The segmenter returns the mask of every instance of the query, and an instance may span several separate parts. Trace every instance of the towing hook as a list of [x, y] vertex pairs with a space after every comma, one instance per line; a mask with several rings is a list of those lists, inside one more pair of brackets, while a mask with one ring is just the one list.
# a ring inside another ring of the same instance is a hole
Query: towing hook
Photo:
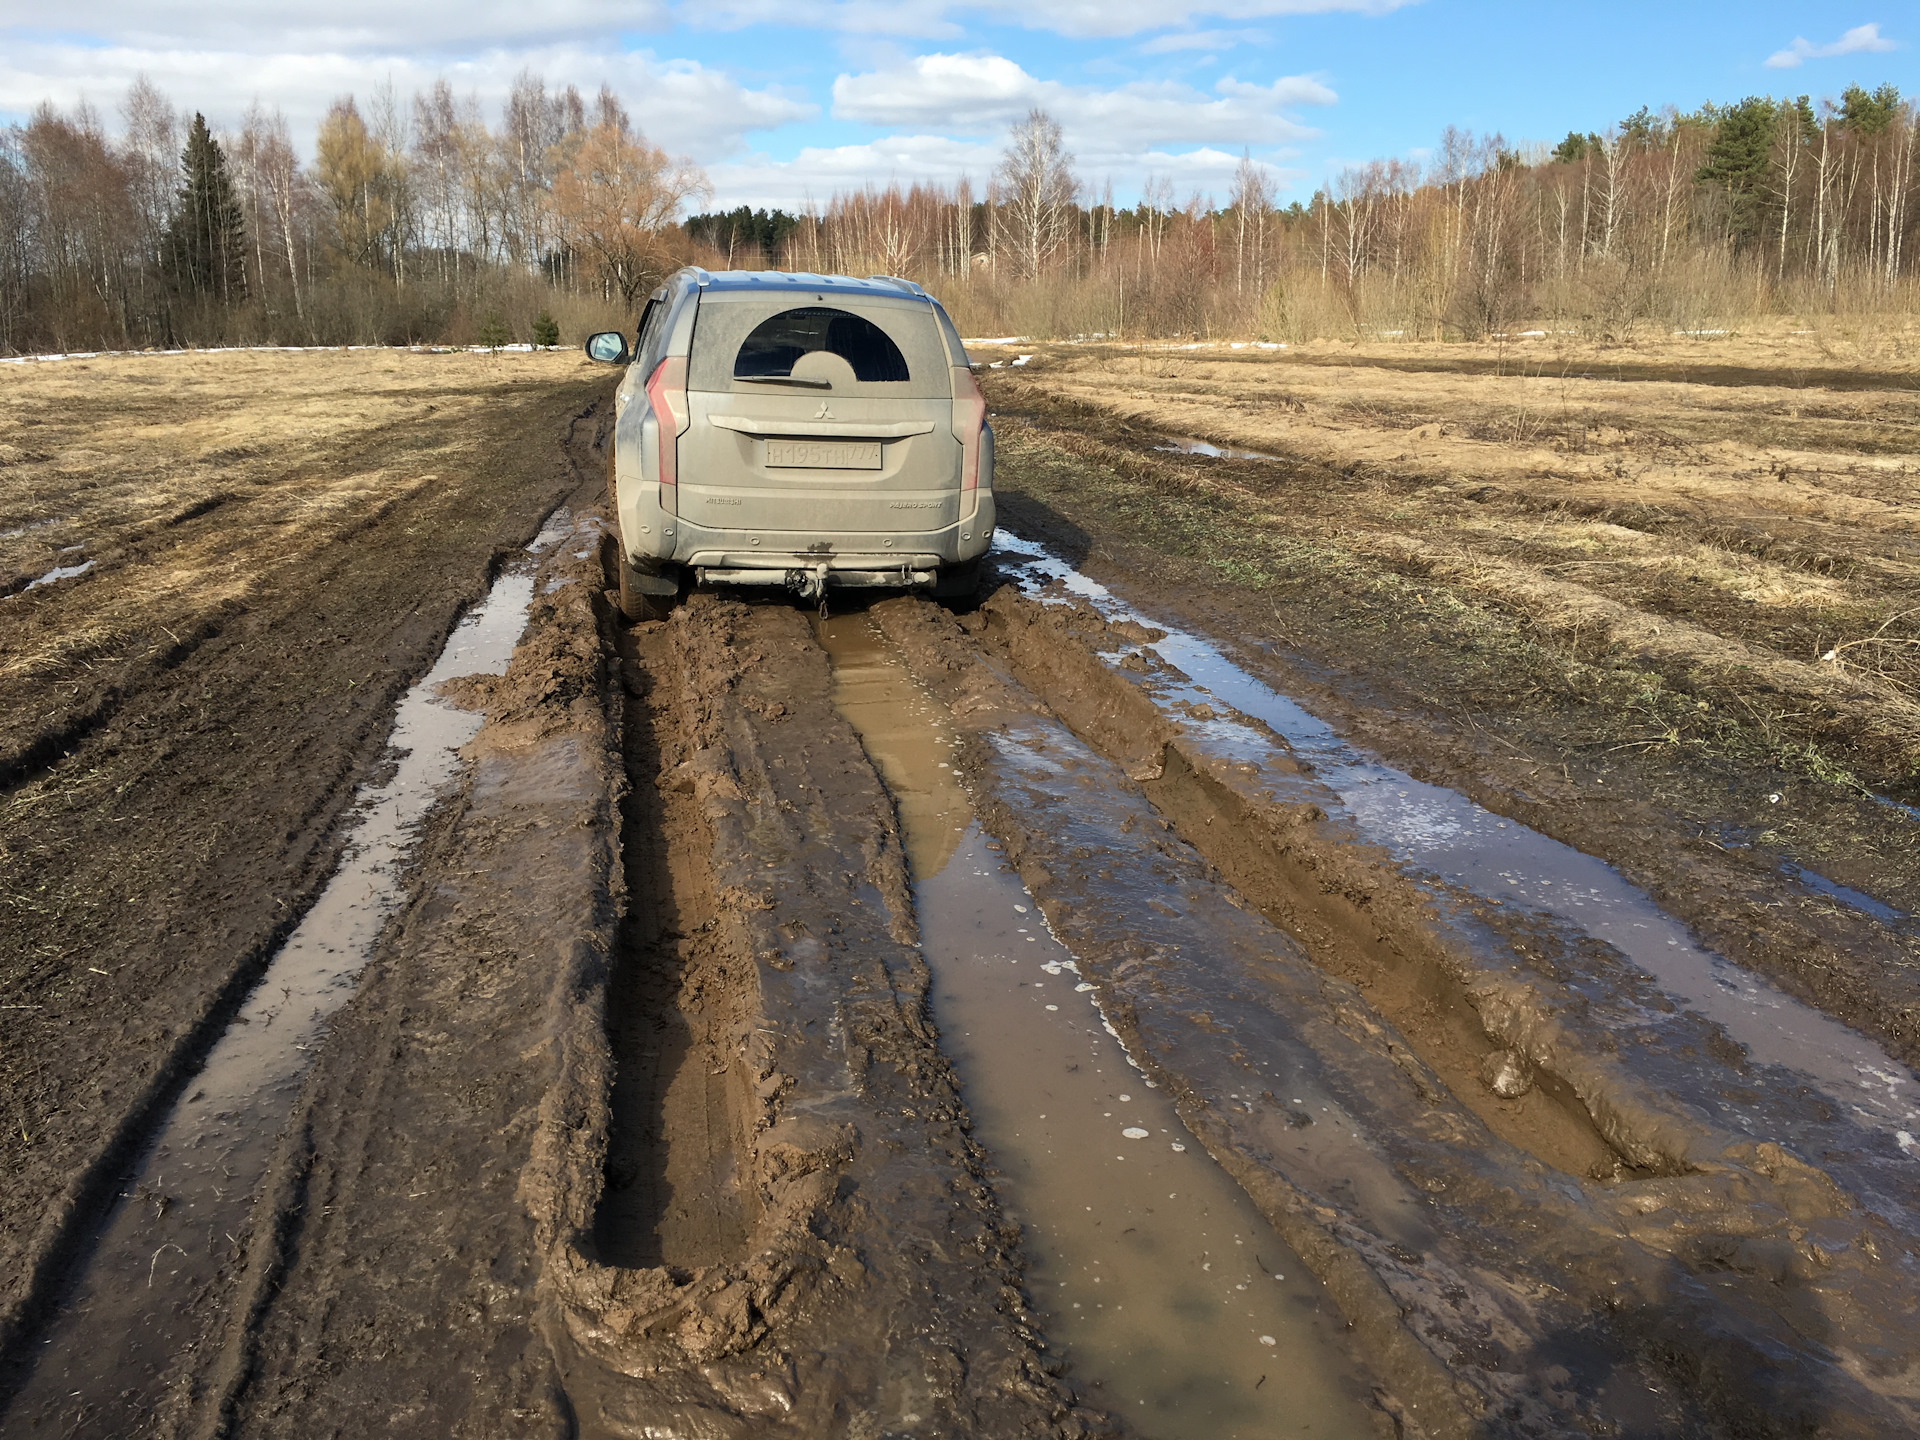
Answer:
[[824, 607], [827, 588], [828, 567], [824, 562], [810, 567], [789, 569], [785, 576], [786, 586], [804, 599], [819, 600]]

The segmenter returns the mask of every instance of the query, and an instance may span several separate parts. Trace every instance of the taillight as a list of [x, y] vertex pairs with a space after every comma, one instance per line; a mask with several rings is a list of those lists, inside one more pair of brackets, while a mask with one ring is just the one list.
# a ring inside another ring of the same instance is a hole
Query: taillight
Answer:
[[685, 356], [667, 356], [656, 368], [645, 387], [650, 407], [657, 421], [658, 449], [657, 479], [661, 487], [660, 504], [667, 513], [677, 513], [675, 486], [677, 482], [677, 438], [688, 426], [690, 415], [686, 397], [687, 361]]
[[986, 417], [986, 401], [969, 368], [953, 367], [952, 425], [954, 435], [963, 444], [963, 491], [972, 491], [978, 487], [980, 455], [980, 440]]

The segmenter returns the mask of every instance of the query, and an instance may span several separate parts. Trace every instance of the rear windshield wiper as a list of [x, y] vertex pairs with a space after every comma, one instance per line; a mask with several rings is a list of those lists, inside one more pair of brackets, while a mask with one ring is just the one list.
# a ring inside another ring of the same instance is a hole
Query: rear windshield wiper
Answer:
[[831, 381], [823, 379], [798, 378], [789, 376], [745, 376], [737, 375], [732, 378], [745, 383], [766, 384], [821, 389], [832, 389]]

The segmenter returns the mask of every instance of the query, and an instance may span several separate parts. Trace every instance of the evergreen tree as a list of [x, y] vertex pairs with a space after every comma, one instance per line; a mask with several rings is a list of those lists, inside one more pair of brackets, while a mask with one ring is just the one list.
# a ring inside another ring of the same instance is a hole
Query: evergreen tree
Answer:
[[477, 336], [478, 344], [492, 349], [497, 349], [512, 342], [512, 332], [497, 312], [490, 312], [480, 327]]
[[1861, 134], [1875, 134], [1886, 130], [1894, 121], [1900, 109], [1901, 98], [1897, 86], [1887, 83], [1870, 92], [1856, 84], [1848, 86], [1842, 96], [1841, 120], [1848, 129]]
[[1727, 197], [1729, 238], [1738, 244], [1750, 241], [1758, 234], [1761, 206], [1775, 137], [1778, 111], [1774, 101], [1764, 97], [1749, 97], [1734, 105], [1719, 109], [1715, 130], [1697, 180], [1724, 188]]
[[770, 264], [777, 261], [782, 244], [800, 225], [800, 218], [779, 210], [755, 210], [744, 205], [731, 212], [693, 215], [685, 223], [690, 237], [724, 253], [731, 252], [736, 266], [753, 262], [757, 254]]
[[549, 311], [543, 309], [535, 320], [532, 331], [532, 341], [537, 347], [553, 347], [559, 345], [559, 327]]
[[169, 224], [166, 251], [169, 269], [176, 283], [188, 294], [230, 304], [246, 298], [245, 240], [242, 214], [221, 148], [211, 135], [203, 116], [196, 113], [182, 158], [183, 180]]
[[1622, 139], [1639, 149], [1656, 148], [1665, 142], [1665, 123], [1644, 104], [1639, 110], [1621, 122], [1620, 129]]
[[1556, 163], [1577, 163], [1584, 159], [1589, 152], [1590, 144], [1589, 138], [1581, 135], [1577, 132], [1570, 131], [1567, 136], [1552, 152], [1551, 160]]

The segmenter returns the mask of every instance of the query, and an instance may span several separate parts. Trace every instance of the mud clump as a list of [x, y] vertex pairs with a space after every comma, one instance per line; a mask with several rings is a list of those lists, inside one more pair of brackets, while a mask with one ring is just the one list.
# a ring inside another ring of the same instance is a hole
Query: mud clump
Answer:
[[1481, 1065], [1481, 1075], [1489, 1090], [1502, 1099], [1515, 1100], [1527, 1094], [1534, 1086], [1533, 1067], [1525, 1056], [1510, 1050], [1497, 1050], [1489, 1053]]

